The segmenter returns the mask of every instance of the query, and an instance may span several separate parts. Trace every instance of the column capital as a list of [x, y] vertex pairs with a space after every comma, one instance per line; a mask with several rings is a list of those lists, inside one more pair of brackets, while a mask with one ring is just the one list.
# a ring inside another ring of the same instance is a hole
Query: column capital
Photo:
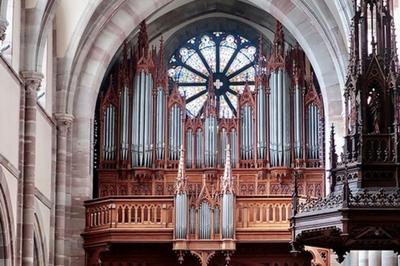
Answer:
[[22, 71], [21, 74], [23, 81], [24, 79], [25, 85], [25, 89], [27, 94], [35, 93], [35, 96], [37, 91], [40, 88], [41, 82], [44, 77], [42, 73], [37, 72], [33, 71]]
[[54, 116], [56, 120], [58, 129], [61, 133], [65, 133], [68, 131], [72, 124], [74, 117], [73, 115], [64, 113], [54, 113]]

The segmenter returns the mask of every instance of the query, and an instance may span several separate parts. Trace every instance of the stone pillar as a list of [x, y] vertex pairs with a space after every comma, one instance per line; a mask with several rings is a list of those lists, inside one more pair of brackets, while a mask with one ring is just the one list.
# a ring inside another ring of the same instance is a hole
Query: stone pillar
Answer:
[[369, 266], [368, 261], [368, 251], [364, 250], [360, 250], [359, 252], [358, 250], [359, 258], [359, 264], [357, 265], [362, 266]]
[[398, 265], [397, 256], [393, 251], [389, 250], [383, 250], [382, 252], [381, 261], [381, 265], [384, 266], [396, 266]]
[[369, 266], [381, 266], [381, 251], [379, 250], [369, 250], [368, 253], [368, 258]]
[[54, 261], [55, 265], [66, 265], [65, 256], [65, 248], [66, 212], [66, 186], [67, 164], [67, 143], [68, 133], [71, 126], [73, 120], [73, 116], [68, 114], [54, 114], [57, 121], [57, 146], [56, 169], [56, 197], [55, 230], [55, 259]]
[[36, 72], [23, 72], [22, 74], [25, 84], [25, 95], [21, 95], [21, 97], [25, 97], [25, 120], [24, 143], [24, 156], [23, 179], [23, 204], [22, 227], [22, 266], [33, 266], [34, 244], [34, 213], [35, 191], [35, 167], [36, 145], [36, 107], [37, 91], [39, 88], [43, 75]]

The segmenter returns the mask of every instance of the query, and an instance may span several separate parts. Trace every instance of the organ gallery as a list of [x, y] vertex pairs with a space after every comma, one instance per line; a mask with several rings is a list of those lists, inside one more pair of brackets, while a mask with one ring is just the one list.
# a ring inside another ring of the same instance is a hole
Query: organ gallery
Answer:
[[[309, 61], [298, 44], [290, 45], [286, 42], [282, 25], [277, 21], [272, 43], [260, 35], [246, 37], [230, 32], [210, 32], [192, 37], [176, 48], [171, 55], [165, 55], [163, 39], [156, 46], [150, 46], [146, 30], [146, 22], [141, 23], [136, 43], [125, 43], [118, 58], [106, 77], [97, 103], [94, 129], [95, 199], [86, 203], [87, 225], [84, 235], [89, 264], [100, 259], [103, 264], [140, 262], [140, 256], [134, 252], [121, 258], [122, 250], [136, 250], [139, 242], [143, 254], [151, 254], [151, 250], [160, 246], [172, 262], [191, 265], [193, 259], [204, 265], [220, 265], [217, 263], [239, 263], [246, 260], [246, 249], [254, 250], [254, 263], [265, 261], [303, 265], [311, 255], [304, 253], [296, 258], [289, 255], [289, 221], [292, 214], [292, 181], [294, 173], [300, 176], [298, 189], [300, 197], [322, 197], [325, 192], [324, 110], [318, 83]], [[279, 250], [279, 256], [264, 254], [264, 247]], [[153, 260], [154, 265], [164, 265]], [[323, 249], [325, 256], [330, 253]]]

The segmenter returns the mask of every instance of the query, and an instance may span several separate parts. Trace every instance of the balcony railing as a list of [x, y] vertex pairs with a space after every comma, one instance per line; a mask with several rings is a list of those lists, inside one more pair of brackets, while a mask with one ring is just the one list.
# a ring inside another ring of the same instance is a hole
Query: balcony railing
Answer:
[[[125, 196], [97, 199], [86, 202], [86, 229], [84, 235], [93, 237], [97, 232], [107, 233], [111, 239], [119, 239], [114, 236], [110, 237], [113, 233], [119, 234], [122, 232], [136, 234], [141, 234], [142, 241], [153, 242], [153, 236], [162, 235], [163, 241], [172, 241], [174, 228], [174, 198], [171, 196], [144, 196], [140, 197]], [[283, 239], [289, 239], [289, 220], [291, 216], [291, 199], [288, 197], [261, 197], [239, 196], [236, 198], [235, 223], [236, 236], [238, 240], [243, 239], [247, 240], [258, 239], [265, 236], [271, 235], [279, 231]], [[104, 236], [101, 241], [107, 241], [107, 236]]]
[[173, 197], [114, 197], [111, 198], [87, 201], [86, 206], [86, 232], [112, 228], [142, 229], [147, 228], [168, 228], [173, 229]]

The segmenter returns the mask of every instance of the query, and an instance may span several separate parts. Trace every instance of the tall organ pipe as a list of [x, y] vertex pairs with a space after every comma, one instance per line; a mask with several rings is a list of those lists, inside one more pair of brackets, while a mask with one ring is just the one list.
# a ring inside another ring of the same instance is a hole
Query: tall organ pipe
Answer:
[[205, 139], [204, 137], [205, 145], [205, 166], [208, 167], [215, 167], [216, 165], [217, 145], [217, 121], [216, 117], [212, 116], [211, 117], [207, 117], [205, 120]]
[[121, 128], [121, 133], [120, 139], [121, 137], [120, 149], [121, 147], [120, 155], [122, 160], [127, 160], [128, 158], [129, 146], [129, 114], [129, 97], [128, 88], [124, 87], [120, 96], [120, 101], [121, 105], [120, 106]]
[[165, 135], [164, 137], [165, 128], [165, 124], [164, 113], [166, 109], [166, 96], [164, 91], [163, 88], [158, 88], [157, 91], [156, 102], [157, 100], [156, 119], [156, 159], [159, 160], [163, 160], [164, 158], [165, 142], [164, 144]]
[[220, 147], [219, 151], [220, 157], [220, 163], [221, 165], [225, 164], [225, 152], [227, 141], [228, 141], [227, 136], [228, 136], [227, 132], [225, 128], [222, 128], [220, 134]]
[[136, 167], [152, 167], [153, 134], [153, 98], [152, 94], [153, 82], [151, 74], [144, 71], [140, 71], [135, 78], [133, 96], [132, 119], [132, 165]]
[[116, 116], [115, 107], [111, 105], [106, 108], [104, 115], [103, 138], [103, 156], [105, 160], [115, 160], [116, 145], [115, 144], [115, 138], [116, 126], [115, 128], [116, 120]]
[[238, 155], [237, 138], [237, 133], [236, 129], [231, 129], [230, 133], [230, 137], [231, 155], [231, 163], [233, 167], [236, 167]]
[[204, 201], [200, 205], [199, 225], [199, 238], [202, 239], [210, 239], [211, 237], [211, 209], [208, 203]]
[[176, 195], [175, 203], [176, 207], [176, 225], [175, 223], [176, 231], [176, 238], [179, 239], [184, 239], [186, 238], [188, 227], [187, 229], [188, 223], [188, 198], [187, 194], [183, 192]]
[[196, 164], [196, 168], [201, 168], [203, 160], [202, 161], [203, 155], [203, 133], [201, 129], [199, 127], [196, 132], [196, 158], [195, 156]]
[[289, 94], [289, 78], [285, 70], [279, 69], [271, 73], [269, 82], [270, 82], [271, 93], [270, 98], [270, 148], [271, 166], [290, 166], [290, 117]]
[[308, 146], [307, 151], [307, 155], [308, 159], [319, 159], [320, 140], [319, 133], [319, 124], [320, 116], [318, 107], [314, 104], [310, 104], [307, 108], [307, 142]]
[[183, 124], [182, 123], [182, 112], [180, 107], [176, 104], [174, 104], [171, 109], [170, 111], [169, 124], [169, 159], [174, 160], [178, 160], [179, 158], [179, 148], [181, 147], [182, 141]]
[[267, 137], [266, 133], [267, 117], [265, 113], [266, 98], [266, 94], [264, 86], [260, 86], [257, 97], [257, 150], [257, 158], [262, 160], [266, 159], [267, 155]]
[[300, 86], [296, 85], [294, 93], [294, 142], [295, 158], [297, 159], [301, 159], [302, 157], [302, 137], [303, 130], [302, 132], [303, 111], [303, 104], [302, 89]]
[[190, 129], [186, 132], [186, 165], [188, 168], [192, 168], [193, 162], [194, 141], [193, 131], [194, 130]]
[[245, 160], [248, 160], [253, 159], [253, 151], [252, 153], [253, 147], [253, 127], [252, 110], [251, 105], [247, 104], [241, 108], [241, 114], [242, 112], [241, 121], [241, 158]]

